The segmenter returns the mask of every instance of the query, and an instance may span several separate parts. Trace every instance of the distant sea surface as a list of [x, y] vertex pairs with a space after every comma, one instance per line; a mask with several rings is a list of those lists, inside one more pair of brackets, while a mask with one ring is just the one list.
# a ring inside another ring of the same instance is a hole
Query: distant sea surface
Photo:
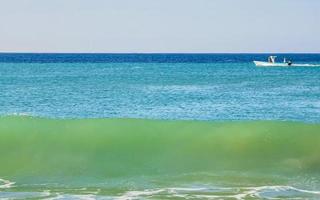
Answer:
[[63, 199], [124, 200], [147, 199], [224, 199], [228, 200], [275, 199], [320, 199], [320, 54], [277, 54], [280, 63], [284, 57], [298, 64], [309, 64], [298, 67], [255, 67], [253, 60], [267, 60], [268, 54], [0, 54], [0, 199], [43, 199], [50, 200]]
[[[267, 60], [268, 54], [7, 54], [1, 53], [0, 58], [0, 115], [27, 115], [52, 118], [136, 118], [159, 119], [218, 120], [270, 120], [320, 122], [320, 67], [259, 67], [254, 67], [253, 60]], [[295, 63], [320, 64], [320, 54], [278, 54], [280, 63], [284, 57], [291, 60]]]

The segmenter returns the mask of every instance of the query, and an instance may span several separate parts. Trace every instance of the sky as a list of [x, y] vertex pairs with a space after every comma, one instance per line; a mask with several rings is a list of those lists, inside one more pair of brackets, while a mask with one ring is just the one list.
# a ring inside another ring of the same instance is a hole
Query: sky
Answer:
[[320, 0], [0, 0], [0, 52], [58, 52], [119, 53], [251, 53], [285, 52], [291, 53], [306, 52], [320, 52]]

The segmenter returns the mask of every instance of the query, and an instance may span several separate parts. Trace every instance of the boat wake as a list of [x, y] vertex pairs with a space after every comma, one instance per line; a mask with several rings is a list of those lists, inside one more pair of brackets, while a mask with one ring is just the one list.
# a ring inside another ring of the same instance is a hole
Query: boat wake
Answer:
[[299, 67], [320, 67], [320, 64], [293, 64], [290, 66]]

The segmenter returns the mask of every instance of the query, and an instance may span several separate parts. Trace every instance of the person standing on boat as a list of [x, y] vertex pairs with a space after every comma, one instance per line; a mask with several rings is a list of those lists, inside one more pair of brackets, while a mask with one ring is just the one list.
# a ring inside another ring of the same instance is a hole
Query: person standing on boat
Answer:
[[292, 61], [290, 60], [286, 60], [288, 59], [284, 58], [284, 63], [288, 64], [288, 66], [291, 66], [292, 65]]
[[276, 56], [269, 56], [268, 58], [268, 62], [271, 63], [275, 63], [275, 60]]

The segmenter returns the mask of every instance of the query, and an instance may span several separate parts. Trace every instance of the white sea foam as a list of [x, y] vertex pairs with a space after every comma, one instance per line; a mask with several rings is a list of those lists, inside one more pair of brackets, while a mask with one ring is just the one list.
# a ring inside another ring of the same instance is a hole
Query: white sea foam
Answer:
[[[0, 192], [0, 199], [11, 199], [36, 198], [50, 200], [76, 199], [79, 200], [107, 200], [111, 199], [120, 200], [154, 199], [171, 198], [194, 199], [232, 199], [236, 200], [255, 199], [268, 199], [272, 200], [283, 199], [320, 199], [320, 191], [316, 191], [301, 189], [291, 186], [280, 186], [270, 186], [248, 187], [173, 187], [153, 189], [143, 190], [134, 190], [125, 192], [115, 196], [107, 196], [96, 194], [75, 194], [56, 191], [56, 192], [45, 191], [41, 192]], [[3, 188], [11, 187], [14, 183], [1, 179], [0, 179], [3, 184], [1, 186], [7, 185]], [[78, 190], [72, 191], [74, 192], [80, 191]]]
[[151, 190], [137, 191], [130, 191], [125, 193], [115, 199], [122, 200], [149, 199], [155, 198], [168, 197], [173, 197], [189, 199], [225, 199], [223, 198], [238, 200], [243, 200], [248, 198], [261, 199], [281, 199], [285, 198], [294, 199], [304, 199], [311, 196], [314, 198], [320, 198], [320, 191], [315, 191], [300, 189], [290, 186], [261, 186], [259, 187], [248, 187], [226, 188], [207, 188], [203, 187], [199, 188], [167, 188]]
[[12, 188], [14, 186], [15, 182], [12, 182], [8, 180], [2, 179], [0, 177], [0, 189], [5, 189]]
[[138, 199], [144, 197], [153, 196], [153, 195], [161, 193], [167, 191], [164, 189], [158, 189], [156, 190], [152, 190], [136, 191], [129, 191], [125, 193], [119, 197], [118, 197], [114, 199], [121, 200], [129, 200]]
[[58, 194], [58, 195], [54, 197], [46, 198], [46, 200], [68, 200], [66, 199], [71, 200], [73, 199], [78, 200], [93, 200], [100, 199], [97, 196], [93, 195], [89, 194], [91, 195], [80, 195], [64, 194]]

